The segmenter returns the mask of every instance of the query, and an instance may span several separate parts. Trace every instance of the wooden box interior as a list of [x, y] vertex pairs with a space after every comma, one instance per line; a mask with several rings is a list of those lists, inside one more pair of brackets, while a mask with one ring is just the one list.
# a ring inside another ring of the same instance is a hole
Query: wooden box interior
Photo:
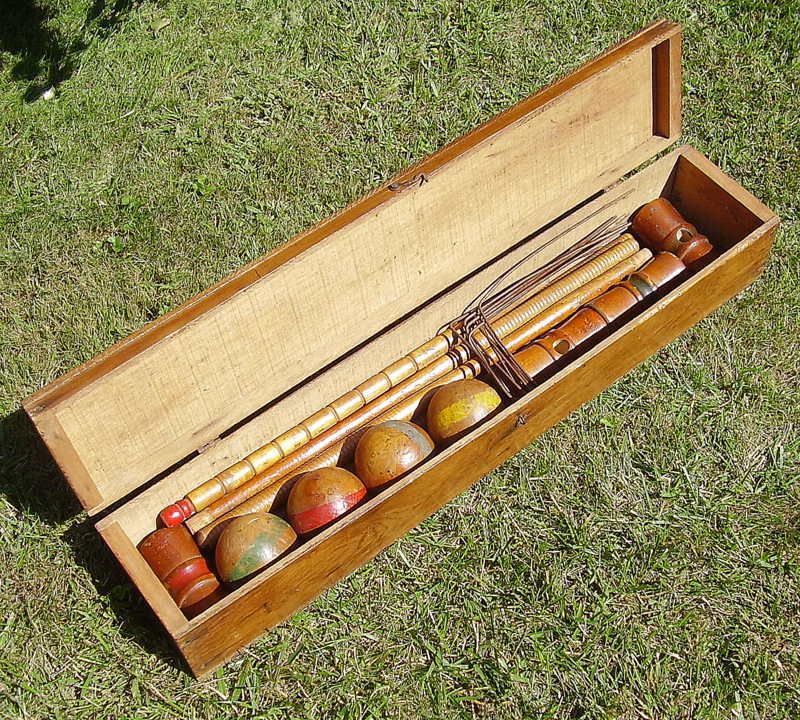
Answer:
[[[496, 465], [702, 317], [740, 290], [761, 270], [778, 218], [695, 150], [684, 145], [528, 241], [502, 254], [499, 258], [327, 369], [311, 382], [289, 393], [213, 447], [214, 457], [209, 460], [201, 454], [100, 521], [98, 527], [138, 586], [146, 591], [150, 603], [175, 637], [197, 643], [210, 636], [210, 628], [238, 626], [253, 613], [247, 596], [267, 584], [274, 599], [268, 608], [266, 626], [275, 624], [376, 553]], [[296, 549], [199, 616], [187, 621], [134, 548], [136, 543], [152, 529], [156, 512], [195, 483], [199, 464], [209, 471], [240, 455], [230, 447], [244, 448], [264, 437], [260, 426], [271, 427], [306, 414], [305, 398], [299, 401], [304, 410], [297, 410], [298, 396], [329, 397], [428, 337], [504, 268], [524, 253], [586, 217], [591, 218], [562, 237], [555, 247], [564, 247], [580, 238], [587, 229], [611, 215], [628, 216], [653, 197], [666, 196], [725, 252], [706, 268], [688, 277], [663, 297], [598, 343], [592, 344], [561, 370], [454, 445], [436, 455], [404, 479], [376, 495], [333, 526]], [[435, 471], [483, 436], [511, 421], [515, 432], [502, 431], [492, 443], [483, 443], [477, 454], [482, 460], [463, 480]], [[576, 370], [628, 335], [633, 339], [624, 356], [591, 380], [575, 377]], [[392, 498], [410, 489], [424, 496], [399, 510], [392, 506]], [[663, 321], [643, 337], [647, 320], [654, 317]], [[264, 594], [259, 594], [256, 606], [264, 609]], [[699, 300], [687, 292], [699, 287]], [[249, 640], [249, 630], [234, 630]]]
[[[89, 513], [94, 515], [189, 458], [287, 394], [494, 259], [534, 231], [553, 221], [672, 144], [680, 133], [680, 27], [664, 21], [648, 28], [560, 81], [506, 111], [401, 175], [397, 180], [200, 295], [32, 396], [25, 404], [68, 481]], [[296, 394], [292, 413], [268, 431], [279, 431], [313, 411], [327, 392]]]
[[[378, 552], [485, 473], [745, 286], [760, 271], [778, 218], [691, 147], [681, 147], [619, 184], [611, 184], [673, 143], [680, 131], [680, 28], [660, 22], [467, 136], [400, 176], [398, 180], [233, 277], [29, 399], [27, 409], [86, 508], [94, 514], [132, 492], [133, 496], [97, 523], [97, 528], [198, 675], [204, 674]], [[690, 277], [484, 424], [193, 619], [188, 621], [136, 550], [136, 544], [153, 529], [158, 510], [428, 338], [514, 260], [560, 234], [560, 238], [526, 268], [542, 264], [611, 215], [627, 216], [658, 194], [667, 197], [725, 253]], [[469, 462], [469, 472], [453, 472]]]

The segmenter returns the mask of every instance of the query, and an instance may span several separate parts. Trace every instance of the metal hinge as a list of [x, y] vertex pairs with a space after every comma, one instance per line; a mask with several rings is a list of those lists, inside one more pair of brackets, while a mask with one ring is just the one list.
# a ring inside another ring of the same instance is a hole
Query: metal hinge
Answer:
[[426, 174], [422, 172], [409, 179], [410, 180], [394, 182], [388, 185], [388, 190], [395, 192], [400, 192], [415, 186], [421, 186], [430, 180]]

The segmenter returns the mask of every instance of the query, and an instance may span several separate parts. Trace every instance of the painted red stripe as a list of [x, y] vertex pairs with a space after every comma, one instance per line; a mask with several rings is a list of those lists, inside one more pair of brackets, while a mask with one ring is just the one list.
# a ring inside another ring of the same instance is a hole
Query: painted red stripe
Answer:
[[359, 503], [366, 495], [366, 487], [355, 492], [332, 501], [297, 513], [290, 518], [292, 525], [296, 532], [303, 534], [313, 531], [331, 522]]
[[199, 576], [211, 574], [206, 561], [203, 557], [196, 557], [180, 565], [172, 571], [163, 579], [163, 583], [174, 597], [178, 595], [190, 583], [196, 581]]

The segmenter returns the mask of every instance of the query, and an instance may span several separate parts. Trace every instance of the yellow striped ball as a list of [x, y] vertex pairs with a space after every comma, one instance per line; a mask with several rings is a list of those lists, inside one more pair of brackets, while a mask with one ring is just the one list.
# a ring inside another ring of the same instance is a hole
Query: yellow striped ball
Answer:
[[433, 394], [427, 409], [427, 431], [437, 444], [454, 442], [477, 424], [494, 412], [501, 405], [501, 399], [497, 392], [490, 385], [475, 379], [465, 379], [442, 386]]

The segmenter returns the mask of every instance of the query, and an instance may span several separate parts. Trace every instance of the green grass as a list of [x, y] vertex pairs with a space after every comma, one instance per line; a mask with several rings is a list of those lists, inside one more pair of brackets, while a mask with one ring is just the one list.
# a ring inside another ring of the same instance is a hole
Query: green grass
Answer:
[[[273, 0], [117, 0], [6, 0], [0, 12], [0, 291], [0, 717], [93, 718], [337, 717], [794, 718], [800, 715], [800, 417], [800, 285], [798, 201], [800, 194], [800, 6], [797, 2], [567, 1], [511, 2], [280, 3]], [[196, 683], [182, 669], [159, 627], [93, 531], [20, 415], [21, 398], [148, 321], [653, 19], [664, 16], [685, 22], [685, 137], [779, 213], [785, 221], [765, 274], [754, 286], [590, 403], [283, 626], [269, 633], [207, 681]], [[55, 99], [34, 99], [56, 82]]]

